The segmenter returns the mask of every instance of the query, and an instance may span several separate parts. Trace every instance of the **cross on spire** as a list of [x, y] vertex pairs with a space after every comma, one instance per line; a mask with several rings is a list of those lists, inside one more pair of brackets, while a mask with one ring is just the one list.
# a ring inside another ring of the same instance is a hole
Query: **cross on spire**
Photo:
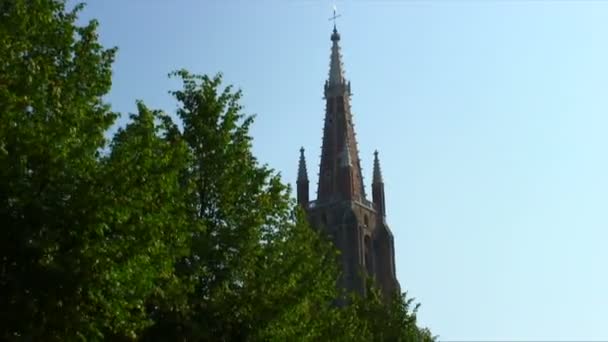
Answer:
[[333, 7], [333, 16], [329, 18], [330, 22], [332, 19], [334, 23], [334, 32], [336, 29], [336, 19], [342, 16], [339, 14], [337, 14], [337, 8], [335, 4]]

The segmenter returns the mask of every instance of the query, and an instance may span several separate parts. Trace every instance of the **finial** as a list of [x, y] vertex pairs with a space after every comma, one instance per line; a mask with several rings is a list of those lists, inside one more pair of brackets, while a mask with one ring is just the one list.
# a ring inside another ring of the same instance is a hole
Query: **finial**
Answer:
[[333, 7], [333, 16], [329, 18], [330, 22], [332, 19], [334, 23], [333, 33], [331, 37], [331, 40], [334, 41], [338, 41], [340, 40], [340, 36], [337, 31], [336, 24], [336, 19], [342, 16], [339, 14], [337, 14], [337, 8], [335, 4]]
[[336, 30], [336, 19], [342, 16], [339, 14], [337, 14], [337, 8], [335, 4], [333, 7], [333, 16], [328, 19], [334, 21], [334, 33]]

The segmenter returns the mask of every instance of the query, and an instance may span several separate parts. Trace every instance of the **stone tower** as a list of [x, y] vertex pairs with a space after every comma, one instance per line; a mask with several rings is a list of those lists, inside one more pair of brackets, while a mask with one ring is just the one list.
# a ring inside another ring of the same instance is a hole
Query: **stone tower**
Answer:
[[366, 197], [350, 105], [351, 85], [345, 78], [339, 44], [340, 36], [335, 27], [330, 38], [332, 42], [329, 75], [324, 87], [324, 95], [326, 105], [317, 195], [317, 200], [309, 201], [309, 183], [303, 147], [300, 151], [300, 155], [297, 184], [297, 200], [306, 212], [312, 226], [325, 232], [330, 236], [340, 252], [342, 274], [339, 285], [347, 290], [365, 293], [364, 274], [373, 277], [384, 294], [388, 294], [400, 290], [395, 271], [394, 248], [393, 236], [386, 222], [384, 187], [377, 151], [375, 151], [371, 203]]

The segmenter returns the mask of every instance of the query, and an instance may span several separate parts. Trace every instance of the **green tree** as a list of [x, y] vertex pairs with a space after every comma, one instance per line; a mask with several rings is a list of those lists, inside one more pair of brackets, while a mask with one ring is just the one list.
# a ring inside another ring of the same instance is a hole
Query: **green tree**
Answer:
[[185, 298], [180, 294], [188, 291], [174, 273], [176, 262], [188, 254], [190, 234], [205, 229], [190, 219], [181, 185], [181, 178], [187, 158], [187, 147], [179, 140], [177, 127], [168, 116], [159, 111], [151, 111], [143, 103], [138, 102], [138, 114], [130, 116], [132, 120], [125, 128], [118, 131], [113, 140], [110, 154], [101, 161], [102, 169], [96, 196], [97, 233], [87, 255], [100, 261], [92, 268], [95, 285], [94, 292], [104, 310], [98, 311], [93, 319], [108, 323], [109, 334], [125, 334], [134, 337], [145, 327], [151, 323], [148, 313], [149, 306], [163, 304], [172, 309], [185, 305]]
[[[111, 82], [111, 64], [114, 58], [115, 49], [104, 49], [97, 41], [95, 20], [80, 28], [75, 23], [80, 6], [67, 12], [63, 1], [34, 1], [16, 0], [0, 2], [0, 112], [0, 295], [0, 337], [7, 339], [23, 336], [57, 338], [80, 323], [81, 299], [87, 295], [81, 286], [80, 273], [87, 265], [80, 262], [86, 238], [83, 233], [90, 217], [86, 203], [97, 173], [97, 152], [105, 145], [104, 134], [116, 117], [100, 99], [109, 89]], [[73, 319], [74, 325], [66, 324]]]
[[103, 48], [97, 41], [95, 20], [80, 28], [75, 24], [81, 5], [67, 12], [64, 1], [42, 0], [17, 0], [0, 2], [0, 164], [0, 339], [71, 340], [78, 338], [92, 340], [118, 336], [133, 337], [150, 323], [146, 308], [149, 298], [163, 299], [170, 296], [172, 305], [179, 305], [176, 287], [180, 285], [173, 273], [175, 259], [187, 254], [187, 236], [178, 234], [187, 223], [189, 230], [196, 229], [188, 219], [179, 181], [187, 157], [185, 145], [174, 139], [176, 129], [167, 118], [140, 105], [132, 124], [117, 134], [109, 156], [103, 157], [99, 153], [106, 145], [104, 135], [117, 116], [101, 101], [111, 85], [111, 65], [116, 50]]
[[336, 309], [331, 304], [336, 295], [335, 284], [337, 277], [334, 251], [330, 244], [309, 228], [300, 212], [296, 211], [288, 189], [273, 170], [264, 165], [260, 165], [252, 154], [249, 130], [253, 117], [244, 115], [240, 103], [241, 91], [233, 92], [230, 86], [221, 89], [221, 76], [210, 77], [193, 75], [183, 70], [173, 74], [183, 80], [183, 89], [173, 93], [180, 104], [178, 114], [183, 124], [182, 138], [188, 146], [189, 162], [182, 182], [190, 210], [191, 219], [207, 229], [193, 234], [191, 253], [178, 269], [181, 279], [194, 280], [194, 289], [189, 298], [189, 310], [182, 312], [155, 312], [158, 324], [148, 332], [147, 339], [186, 338], [190, 340], [220, 340], [285, 338], [308, 335], [317, 336], [324, 327], [318, 322], [327, 322]]
[[420, 328], [417, 324], [416, 313], [421, 304], [414, 304], [414, 298], [407, 298], [407, 293], [396, 293], [390, 298], [384, 298], [371, 279], [367, 282], [366, 297], [355, 295], [351, 296], [350, 304], [345, 310], [347, 315], [352, 316], [351, 322], [353, 323], [351, 328], [358, 332], [357, 340], [362, 341], [379, 341], [430, 342], [436, 339], [427, 328]]

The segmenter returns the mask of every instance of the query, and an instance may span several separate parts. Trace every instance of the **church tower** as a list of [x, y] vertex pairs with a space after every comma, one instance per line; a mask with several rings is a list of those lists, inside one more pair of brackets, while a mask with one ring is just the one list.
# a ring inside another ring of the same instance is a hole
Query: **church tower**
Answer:
[[306, 212], [312, 226], [323, 231], [329, 235], [340, 252], [341, 272], [340, 286], [350, 291], [365, 293], [365, 276], [373, 277], [384, 294], [389, 294], [400, 290], [395, 271], [394, 248], [393, 236], [386, 222], [385, 215], [386, 210], [383, 181], [377, 152], [375, 152], [372, 188], [372, 202], [366, 196], [350, 104], [351, 92], [351, 83], [346, 80], [339, 46], [340, 36], [335, 26], [331, 38], [332, 44], [330, 61], [329, 76], [324, 86], [324, 96], [326, 104], [321, 157], [316, 201], [309, 201], [309, 187], [304, 150], [300, 149], [300, 155], [297, 184], [297, 200]]

